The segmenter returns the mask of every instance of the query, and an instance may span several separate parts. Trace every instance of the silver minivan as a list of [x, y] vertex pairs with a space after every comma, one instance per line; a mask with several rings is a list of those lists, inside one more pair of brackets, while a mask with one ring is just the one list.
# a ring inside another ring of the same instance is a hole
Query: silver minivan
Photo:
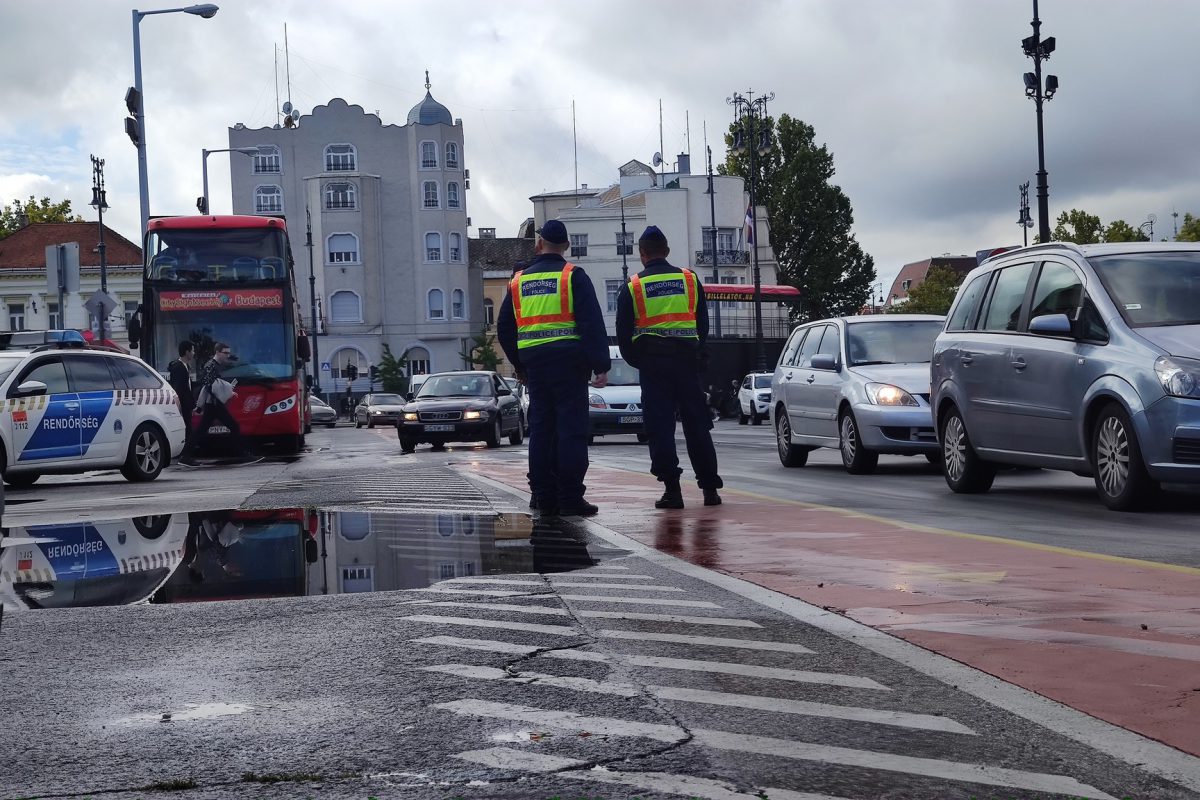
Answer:
[[1018, 465], [1067, 470], [1093, 478], [1102, 501], [1114, 511], [1143, 507], [1155, 497], [1161, 482], [1200, 483], [1200, 243], [1132, 243], [1080, 246], [1068, 243], [1053, 243], [1009, 251], [984, 262], [966, 277], [935, 346], [931, 368], [932, 401], [948, 487], [959, 493], [989, 490], [999, 465]]

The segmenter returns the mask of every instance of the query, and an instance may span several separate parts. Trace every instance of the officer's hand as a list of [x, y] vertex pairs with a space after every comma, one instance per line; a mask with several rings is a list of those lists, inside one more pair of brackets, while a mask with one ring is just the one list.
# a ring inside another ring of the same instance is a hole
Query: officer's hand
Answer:
[[603, 388], [607, 386], [607, 371], [596, 375], [590, 384], [593, 388]]

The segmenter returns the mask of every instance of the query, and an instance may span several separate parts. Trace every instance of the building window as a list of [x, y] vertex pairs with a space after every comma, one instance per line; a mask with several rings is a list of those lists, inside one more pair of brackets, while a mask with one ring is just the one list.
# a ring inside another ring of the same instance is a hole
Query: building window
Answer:
[[459, 184], [456, 182], [449, 182], [447, 185], [447, 207], [453, 209], [457, 209], [461, 207], [460, 202]]
[[912, 284], [912, 279], [905, 279], [901, 285], [901, 289], [907, 292], [910, 288]]
[[585, 233], [571, 233], [571, 258], [577, 258], [587, 255], [587, 239], [588, 235]]
[[458, 263], [462, 261], [461, 242], [461, 235], [458, 233], [451, 233], [449, 236], [449, 261]]
[[9, 331], [22, 331], [26, 330], [25, 323], [25, 305], [22, 303], [8, 303]]
[[427, 181], [423, 183], [423, 207], [427, 209], [435, 209], [440, 207], [438, 185], [436, 181]]
[[330, 298], [330, 304], [331, 322], [335, 324], [342, 323], [357, 323], [362, 322], [361, 300], [356, 293], [346, 290], [333, 292]]
[[463, 290], [459, 289], [455, 289], [452, 293], [451, 314], [454, 319], [465, 319], [465, 294]]
[[617, 247], [617, 256], [633, 255], [633, 232], [624, 232], [626, 233], [617, 232], [615, 236]]
[[62, 328], [62, 320], [58, 302], [47, 303], [48, 317], [48, 328], [53, 330]]
[[333, 378], [338, 379], [349, 380], [347, 369], [352, 363], [355, 367], [358, 376], [362, 377], [368, 374], [366, 357], [356, 349], [350, 348], [337, 351], [334, 356], [332, 366]]
[[428, 351], [423, 348], [418, 347], [410, 349], [407, 361], [409, 376], [422, 375], [428, 375], [431, 371], [431, 362]]
[[421, 144], [421, 168], [426, 169], [435, 169], [438, 167], [437, 154], [437, 146], [435, 142], [429, 141], [423, 141]]
[[253, 156], [253, 172], [256, 174], [276, 174], [281, 172], [281, 167], [280, 152], [278, 146], [268, 145], [262, 145], [258, 147], [258, 153]]
[[341, 591], [346, 594], [353, 593], [370, 592], [374, 590], [373, 573], [373, 566], [354, 565], [356, 566], [346, 566], [341, 568]]
[[327, 239], [327, 248], [328, 258], [327, 263], [333, 264], [344, 263], [359, 263], [359, 256], [358, 239], [356, 235], [351, 233], [339, 233], [330, 235]]
[[447, 142], [445, 146], [445, 166], [449, 169], [455, 169], [459, 168], [458, 149], [456, 142]]
[[[747, 282], [745, 276], [736, 276], [728, 272], [721, 277], [720, 283], [734, 285], [743, 285]], [[746, 309], [746, 304], [733, 301], [725, 301], [720, 305], [724, 310], [736, 311], [740, 307]]]
[[352, 210], [356, 208], [356, 188], [354, 184], [346, 182], [344, 183], [328, 183], [325, 188], [325, 209], [330, 210], [336, 210], [341, 209]]
[[425, 235], [426, 262], [442, 262], [442, 247], [441, 234], [436, 232], [430, 232]]
[[283, 213], [282, 189], [278, 186], [271, 185], [269, 186], [258, 186], [255, 190], [255, 210], [257, 214], [274, 214]]
[[492, 299], [488, 298], [483, 301], [485, 327], [490, 327], [495, 325], [495, 316], [494, 303]]
[[438, 289], [431, 289], [428, 294], [428, 318], [432, 320], [441, 320], [445, 319], [444, 299], [444, 294], [442, 290]]
[[357, 170], [356, 151], [353, 145], [345, 144], [331, 144], [326, 147], [324, 153], [326, 171], [353, 171]]
[[610, 312], [617, 312], [618, 298], [623, 282], [620, 280], [606, 280], [605, 284], [607, 299], [607, 310]]

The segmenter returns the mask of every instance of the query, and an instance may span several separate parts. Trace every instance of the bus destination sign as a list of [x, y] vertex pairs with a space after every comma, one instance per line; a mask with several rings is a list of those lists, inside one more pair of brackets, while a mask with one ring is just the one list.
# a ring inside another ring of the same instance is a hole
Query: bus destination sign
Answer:
[[184, 291], [164, 291], [159, 294], [159, 310], [165, 312], [205, 310], [242, 310], [283, 309], [283, 289], [232, 289], [230, 290]]

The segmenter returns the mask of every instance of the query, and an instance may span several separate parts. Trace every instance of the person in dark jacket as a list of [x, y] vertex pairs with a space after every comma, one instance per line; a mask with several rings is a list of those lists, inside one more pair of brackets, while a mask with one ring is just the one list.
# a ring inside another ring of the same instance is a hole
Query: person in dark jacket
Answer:
[[599, 509], [586, 501], [584, 480], [588, 466], [589, 420], [588, 385], [604, 387], [611, 364], [603, 317], [592, 282], [582, 270], [564, 259], [570, 240], [564, 223], [550, 219], [537, 232], [534, 260], [524, 269], [514, 274], [497, 320], [497, 337], [505, 355], [529, 390], [529, 475], [532, 503], [543, 514], [591, 516]]
[[193, 424], [193, 411], [195, 407], [195, 399], [192, 387], [191, 373], [195, 362], [195, 347], [193, 342], [185, 340], [178, 344], [178, 358], [168, 363], [169, 383], [177, 395], [179, 409], [185, 424], [185, 448], [179, 460], [184, 463], [191, 460], [195, 446]]
[[666, 237], [656, 226], [649, 226], [639, 239], [639, 255], [644, 267], [618, 295], [617, 338], [623, 358], [640, 372], [644, 423], [649, 445], [652, 472], [665, 486], [664, 494], [655, 504], [656, 508], [684, 508], [680, 479], [681, 473], [675, 442], [676, 414], [681, 420], [690, 461], [707, 506], [721, 504], [718, 491], [723, 485], [710, 432], [713, 426], [701, 381], [708, 328], [707, 302], [701, 281], [692, 270], [676, 268], [665, 260], [670, 251]]

